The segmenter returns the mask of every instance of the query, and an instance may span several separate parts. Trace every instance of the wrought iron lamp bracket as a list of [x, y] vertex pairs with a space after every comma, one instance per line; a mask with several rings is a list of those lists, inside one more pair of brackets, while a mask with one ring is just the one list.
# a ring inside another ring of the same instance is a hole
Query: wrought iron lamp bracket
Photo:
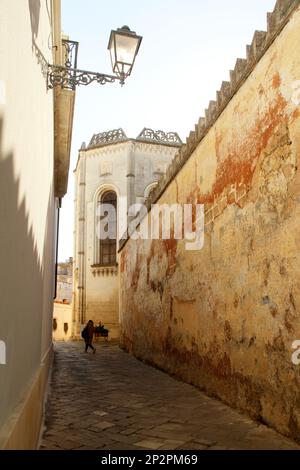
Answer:
[[67, 40], [63, 40], [62, 43], [65, 56], [65, 61], [64, 65], [56, 65], [48, 64], [47, 83], [47, 88], [52, 89], [56, 86], [60, 86], [63, 88], [71, 90], [75, 90], [76, 86], [83, 85], [88, 85], [93, 82], [103, 85], [107, 83], [113, 83], [118, 80], [122, 86], [125, 81], [125, 77], [120, 77], [77, 69], [78, 42]]
[[118, 81], [123, 85], [125, 80], [116, 76], [112, 76], [99, 73], [91, 72], [87, 71], [48, 64], [48, 72], [47, 85], [48, 89], [51, 89], [58, 85], [66, 89], [75, 90], [75, 87], [81, 85], [88, 85], [93, 82], [96, 82], [102, 85], [108, 83], [112, 83]]

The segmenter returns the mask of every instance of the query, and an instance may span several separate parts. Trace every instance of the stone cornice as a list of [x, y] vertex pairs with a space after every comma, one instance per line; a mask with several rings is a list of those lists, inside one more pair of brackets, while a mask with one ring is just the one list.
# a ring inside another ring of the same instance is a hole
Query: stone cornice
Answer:
[[83, 145], [79, 151], [77, 160], [75, 168], [73, 172], [76, 173], [80, 159], [81, 155], [88, 156], [98, 156], [108, 154], [112, 154], [117, 152], [118, 147], [131, 143], [137, 146], [137, 148], [144, 147], [145, 152], [151, 153], [154, 149], [156, 154], [157, 153], [171, 154], [173, 149], [179, 149], [179, 144], [164, 143], [164, 142], [152, 140], [141, 140], [128, 138], [125, 140], [113, 141], [108, 143], [89, 147]]

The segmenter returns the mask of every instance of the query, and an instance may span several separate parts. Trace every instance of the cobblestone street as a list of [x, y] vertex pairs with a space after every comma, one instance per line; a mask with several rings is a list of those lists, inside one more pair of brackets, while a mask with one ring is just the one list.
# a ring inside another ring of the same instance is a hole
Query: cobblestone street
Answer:
[[84, 354], [82, 342], [72, 343], [55, 343], [55, 360], [50, 394], [47, 407], [46, 427], [40, 449], [107, 449], [112, 450], [163, 449], [167, 450], [182, 449], [186, 450], [223, 449], [300, 449], [296, 444], [264, 426], [256, 423], [226, 406], [218, 401], [210, 398], [193, 387], [175, 380], [166, 374], [142, 363], [120, 350], [116, 344], [102, 342], [96, 345], [97, 351], [95, 355], [91, 353]]

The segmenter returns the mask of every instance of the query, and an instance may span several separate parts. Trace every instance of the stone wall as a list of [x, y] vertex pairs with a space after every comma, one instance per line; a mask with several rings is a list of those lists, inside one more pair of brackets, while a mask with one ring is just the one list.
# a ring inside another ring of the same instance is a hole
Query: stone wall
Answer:
[[300, 407], [299, 400], [300, 368], [292, 363], [292, 343], [300, 337], [300, 240], [299, 233], [300, 211], [300, 122], [299, 103], [300, 57], [296, 45], [299, 40], [300, 26], [299, 1], [277, 1], [274, 12], [268, 15], [268, 33], [256, 32], [252, 45], [247, 47], [247, 60], [238, 59], [235, 71], [231, 73], [231, 83], [222, 85], [222, 90], [190, 136], [161, 182], [152, 200], [162, 204], [200, 203], [205, 206], [205, 241], [202, 251], [185, 251], [185, 241], [171, 240], [128, 240], [120, 249], [120, 301], [121, 343], [124, 348], [141, 358], [216, 396], [285, 434], [300, 440]]
[[55, 300], [53, 310], [53, 339], [56, 341], [67, 341], [71, 340], [72, 334], [72, 305], [68, 304], [69, 303], [56, 301]]
[[56, 300], [62, 302], [66, 300], [68, 303], [72, 303], [73, 279], [73, 258], [71, 258], [67, 261], [62, 263], [58, 263], [57, 268], [57, 275], [56, 296]]

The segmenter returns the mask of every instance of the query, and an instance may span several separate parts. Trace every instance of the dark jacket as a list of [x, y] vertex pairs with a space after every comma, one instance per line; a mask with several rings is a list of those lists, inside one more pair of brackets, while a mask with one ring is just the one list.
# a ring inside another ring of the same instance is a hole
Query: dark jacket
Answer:
[[88, 333], [86, 338], [85, 341], [90, 344], [91, 342], [92, 344], [94, 333], [94, 326], [92, 324], [88, 324], [87, 327], [87, 333]]

